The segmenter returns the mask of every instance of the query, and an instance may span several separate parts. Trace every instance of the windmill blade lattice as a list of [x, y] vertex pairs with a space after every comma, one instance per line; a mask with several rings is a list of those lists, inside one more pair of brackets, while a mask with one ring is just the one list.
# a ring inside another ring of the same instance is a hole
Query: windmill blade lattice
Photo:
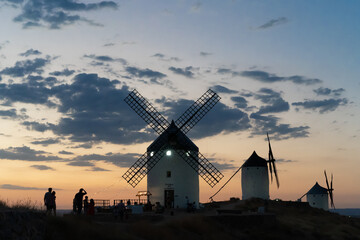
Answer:
[[214, 92], [210, 89], [206, 92], [195, 102], [175, 121], [175, 123], [184, 134], [185, 134], [197, 124], [215, 105], [221, 98]]
[[123, 100], [142, 118], [142, 119], [160, 135], [161, 134], [168, 128], [170, 124], [141, 94], [135, 89]]
[[213, 187], [224, 177], [222, 173], [218, 170], [217, 170], [215, 166], [199, 152], [198, 151], [198, 156], [195, 156], [193, 152], [186, 152], [182, 150], [175, 150], [197, 173], [212, 187]]
[[158, 151], [154, 153], [153, 152], [153, 156], [148, 156], [147, 152], [144, 153], [128, 170], [124, 173], [122, 177], [134, 188], [147, 174], [157, 163], [162, 157], [163, 155], [163, 151]]

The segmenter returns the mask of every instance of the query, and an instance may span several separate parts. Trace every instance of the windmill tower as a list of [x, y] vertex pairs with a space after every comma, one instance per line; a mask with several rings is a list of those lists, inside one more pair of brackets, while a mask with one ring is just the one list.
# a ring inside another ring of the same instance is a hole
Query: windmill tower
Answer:
[[330, 204], [335, 210], [335, 206], [333, 200], [333, 189], [334, 191], [332, 184], [333, 180], [333, 176], [331, 173], [331, 178], [330, 187], [325, 169], [324, 172], [325, 178], [326, 180], [327, 188], [320, 186], [317, 181], [314, 186], [298, 200], [302, 201], [301, 200], [305, 195], [307, 200], [307, 201], [311, 207], [320, 208], [325, 210], [329, 210], [329, 203], [328, 199], [330, 198]]
[[275, 163], [275, 160], [273, 156], [269, 137], [267, 133], [267, 137], [269, 146], [269, 159], [268, 161], [258, 156], [254, 150], [253, 154], [244, 163], [241, 168], [242, 200], [253, 198], [269, 199], [269, 181], [268, 168], [267, 164], [269, 164], [269, 169], [271, 176], [271, 181], [273, 181], [273, 177], [272, 173], [274, 173], [276, 180], [277, 186], [279, 189], [279, 180], [277, 174]]
[[210, 89], [206, 92], [183, 113], [177, 120], [170, 123], [135, 89], [124, 100], [143, 120], [159, 134], [159, 137], [148, 147], [146, 152], [129, 168], [122, 177], [134, 188], [147, 174], [147, 179], [148, 191], [151, 192], [153, 202], [158, 202], [167, 207], [173, 207], [186, 208], [188, 203], [195, 202], [197, 208], [199, 201], [199, 175], [212, 187], [216, 185], [224, 176], [200, 153], [198, 148], [185, 134], [193, 128], [213, 107], [220, 99], [218, 95]]

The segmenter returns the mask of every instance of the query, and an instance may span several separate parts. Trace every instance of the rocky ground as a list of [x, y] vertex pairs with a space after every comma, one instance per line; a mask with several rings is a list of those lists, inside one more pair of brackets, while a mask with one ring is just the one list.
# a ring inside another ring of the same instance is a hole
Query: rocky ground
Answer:
[[[277, 202], [273, 201], [265, 202], [257, 199], [250, 201], [237, 201], [217, 202], [210, 204], [206, 204], [205, 209], [201, 210], [196, 213], [189, 213], [179, 210], [166, 212], [162, 214], [146, 213], [141, 216], [131, 216], [123, 221], [117, 220], [110, 214], [99, 214], [93, 217], [89, 217], [68, 215], [61, 217], [46, 216], [44, 213], [32, 210], [27, 211], [21, 210], [4, 209], [0, 210], [0, 239], [84, 239], [88, 240], [97, 239], [177, 239], [214, 239], [218, 240], [237, 239], [360, 239], [360, 219], [347, 217], [314, 208], [294, 202]], [[261, 212], [266, 209], [265, 213]]]

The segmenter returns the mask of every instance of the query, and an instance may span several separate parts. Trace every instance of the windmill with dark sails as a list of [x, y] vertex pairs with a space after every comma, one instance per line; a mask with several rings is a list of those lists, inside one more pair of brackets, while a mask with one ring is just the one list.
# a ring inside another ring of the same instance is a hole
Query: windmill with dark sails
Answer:
[[335, 207], [333, 199], [333, 190], [334, 192], [333, 185], [333, 174], [331, 174], [331, 181], [329, 186], [329, 183], [328, 178], [326, 173], [325, 169], [324, 172], [327, 188], [320, 186], [317, 181], [314, 186], [306, 193], [301, 197], [297, 200], [300, 201], [305, 195], [310, 206], [318, 208], [323, 208], [321, 209], [328, 210], [329, 208], [329, 197], [330, 199], [330, 206], [334, 209], [336, 208]]
[[218, 95], [210, 89], [206, 92], [183, 113], [177, 120], [170, 123], [135, 89], [125, 98], [125, 102], [152, 128], [160, 135], [148, 148], [146, 152], [128, 169], [122, 177], [134, 188], [146, 175], [147, 177], [147, 189], [152, 195], [152, 201], [157, 202], [168, 207], [173, 207], [186, 208], [188, 203], [194, 203], [198, 208], [199, 198], [199, 176], [205, 180], [212, 188], [223, 178], [223, 174], [218, 170], [200, 153], [198, 148], [186, 135], [215, 105], [221, 99]]
[[274, 175], [278, 189], [280, 185], [276, 167], [275, 162], [276, 161], [273, 154], [268, 133], [267, 134], [268, 145], [269, 147], [268, 160], [262, 158], [254, 151], [250, 157], [240, 166], [230, 178], [215, 194], [210, 197], [211, 201], [218, 194], [237, 173], [241, 170], [242, 199], [259, 198], [265, 199], [269, 199], [269, 176], [268, 172], [270, 172], [271, 178], [271, 182], [273, 182], [273, 173]]

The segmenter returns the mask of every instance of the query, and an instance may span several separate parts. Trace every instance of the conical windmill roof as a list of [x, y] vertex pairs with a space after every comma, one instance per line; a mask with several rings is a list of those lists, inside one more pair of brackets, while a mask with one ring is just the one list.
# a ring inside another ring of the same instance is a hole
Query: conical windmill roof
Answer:
[[199, 151], [199, 148], [181, 131], [179, 129], [175, 124], [173, 120], [167, 130], [162, 133], [147, 149], [148, 152], [152, 151], [156, 151], [160, 150], [163, 146], [164, 145], [160, 143], [166, 142], [166, 144], [169, 148], [186, 150], [187, 151]]
[[267, 161], [263, 158], [259, 157], [255, 151], [254, 151], [252, 155], [247, 159], [243, 165], [243, 167], [267, 167]]
[[328, 189], [325, 188], [320, 186], [317, 181], [316, 184], [306, 193], [309, 194], [326, 194], [328, 193]]

